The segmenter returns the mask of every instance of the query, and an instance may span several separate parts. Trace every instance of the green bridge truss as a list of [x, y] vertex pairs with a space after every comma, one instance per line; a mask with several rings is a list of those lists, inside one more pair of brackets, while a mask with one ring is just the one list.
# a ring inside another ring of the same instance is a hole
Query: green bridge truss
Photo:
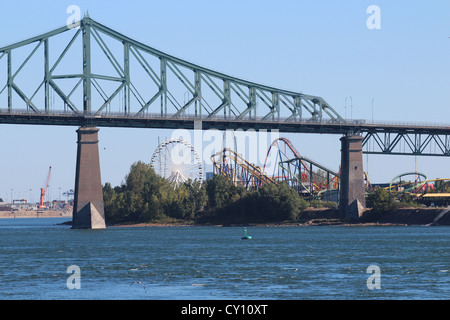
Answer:
[[[0, 61], [6, 61], [6, 83], [0, 87], [0, 98], [3, 93], [8, 103], [2, 102], [1, 107], [7, 106], [8, 112], [21, 107], [35, 113], [52, 113], [59, 110], [69, 111], [75, 114], [104, 115], [118, 113], [131, 117], [137, 117], [147, 114], [156, 114], [168, 118], [175, 118], [187, 115], [206, 119], [218, 116], [229, 119], [240, 120], [244, 119], [279, 120], [283, 117], [288, 121], [294, 119], [321, 120], [325, 118], [338, 121], [343, 119], [323, 98], [262, 85], [233, 77], [187, 62], [143, 44], [117, 32], [85, 16], [80, 22], [78, 28], [70, 29], [66, 26], [15, 44], [0, 48]], [[41, 69], [37, 74], [26, 68], [31, 60], [40, 61]], [[29, 88], [20, 78], [23, 74], [34, 79], [35, 87]], [[62, 67], [64, 61], [69, 60], [69, 68]], [[14, 68], [13, 64], [15, 59], [21, 61]], [[70, 33], [70, 37], [61, 37], [66, 33]], [[23, 55], [24, 50], [30, 53]]]
[[262, 129], [289, 132], [332, 134], [364, 134], [364, 152], [369, 153], [450, 156], [450, 125], [367, 124], [364, 120], [345, 120], [321, 97], [276, 88], [233, 77], [183, 60], [155, 49], [111, 29], [85, 16], [74, 29], [67, 26], [0, 48], [0, 123], [16, 124], [126, 127], [149, 128], [179, 128], [194, 129], [200, 122], [202, 129]]

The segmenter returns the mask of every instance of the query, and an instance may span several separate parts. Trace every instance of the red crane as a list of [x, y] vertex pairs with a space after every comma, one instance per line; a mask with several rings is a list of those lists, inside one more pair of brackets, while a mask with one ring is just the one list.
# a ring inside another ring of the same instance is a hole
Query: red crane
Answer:
[[51, 174], [51, 170], [52, 168], [50, 165], [46, 182], [44, 188], [41, 188], [40, 202], [39, 207], [40, 208], [46, 208], [46, 206], [44, 204], [44, 198], [47, 192], [49, 185], [50, 178]]

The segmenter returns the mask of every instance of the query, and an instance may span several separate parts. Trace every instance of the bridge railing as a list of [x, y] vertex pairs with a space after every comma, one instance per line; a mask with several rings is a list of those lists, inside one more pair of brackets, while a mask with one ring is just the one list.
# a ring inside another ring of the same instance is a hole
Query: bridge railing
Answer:
[[0, 108], [0, 113], [6, 115], [6, 114], [15, 115], [25, 115], [29, 116], [38, 115], [74, 117], [94, 117], [140, 119], [174, 119], [192, 121], [198, 120], [209, 121], [221, 120], [219, 121], [246, 122], [288, 123], [309, 124], [314, 123], [321, 124], [344, 125], [352, 125], [363, 126], [367, 128], [393, 127], [414, 128], [437, 128], [450, 129], [450, 123], [444, 123], [408, 122], [394, 121], [371, 121], [363, 119], [327, 119], [323, 118], [309, 119], [297, 119], [289, 117], [281, 117], [278, 119], [268, 119], [261, 116], [257, 116], [250, 119], [235, 119], [235, 118], [218, 114], [213, 116], [205, 115], [181, 114], [165, 114], [145, 112], [134, 114], [112, 111], [92, 112], [81, 111], [77, 112], [70, 110], [52, 110], [48, 112], [39, 112], [29, 109], [16, 109]]
[[0, 108], [0, 114], [4, 115], [43, 116], [56, 117], [60, 116], [77, 118], [78, 117], [111, 118], [142, 119], [164, 119], [168, 120], [205, 121], [227, 121], [239, 123], [255, 122], [262, 123], [287, 123], [310, 124], [361, 125], [365, 124], [367, 120], [361, 119], [330, 119], [320, 118], [297, 119], [290, 117], [282, 117], [275, 119], [269, 119], [262, 116], [256, 116], [251, 118], [237, 119], [234, 117], [217, 114], [213, 116], [207, 115], [179, 114], [165, 114], [145, 112], [135, 114], [131, 114], [124, 112], [107, 111], [97, 112], [78, 111], [68, 110], [53, 110], [46, 112], [36, 112], [36, 110], [28, 109], [16, 109]]

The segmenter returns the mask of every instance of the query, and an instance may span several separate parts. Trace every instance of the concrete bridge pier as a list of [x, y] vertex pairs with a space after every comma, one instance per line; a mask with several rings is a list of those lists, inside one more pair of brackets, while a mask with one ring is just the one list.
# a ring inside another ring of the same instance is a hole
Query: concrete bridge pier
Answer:
[[358, 219], [362, 214], [366, 207], [365, 196], [365, 189], [363, 167], [363, 158], [362, 143], [363, 137], [358, 135], [348, 135], [341, 138], [341, 174], [339, 207], [342, 218]]
[[99, 129], [95, 127], [82, 127], [77, 130], [78, 138], [76, 170], [74, 197], [73, 220], [72, 229], [102, 229], [106, 228], [105, 219], [100, 166], [98, 144], [98, 133]]

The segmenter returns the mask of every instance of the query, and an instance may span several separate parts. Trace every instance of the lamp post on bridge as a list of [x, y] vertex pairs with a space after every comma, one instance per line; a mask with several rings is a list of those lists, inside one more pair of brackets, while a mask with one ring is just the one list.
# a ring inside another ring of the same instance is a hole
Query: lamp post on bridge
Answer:
[[345, 100], [345, 113], [344, 118], [346, 119], [347, 105], [347, 98], [349, 97], [346, 97]]
[[372, 100], [372, 125], [374, 122], [374, 108], [373, 110], [374, 104], [374, 97]]
[[350, 95], [351, 107], [351, 120], [353, 120], [353, 113], [352, 115], [353, 111], [353, 105], [352, 98]]

